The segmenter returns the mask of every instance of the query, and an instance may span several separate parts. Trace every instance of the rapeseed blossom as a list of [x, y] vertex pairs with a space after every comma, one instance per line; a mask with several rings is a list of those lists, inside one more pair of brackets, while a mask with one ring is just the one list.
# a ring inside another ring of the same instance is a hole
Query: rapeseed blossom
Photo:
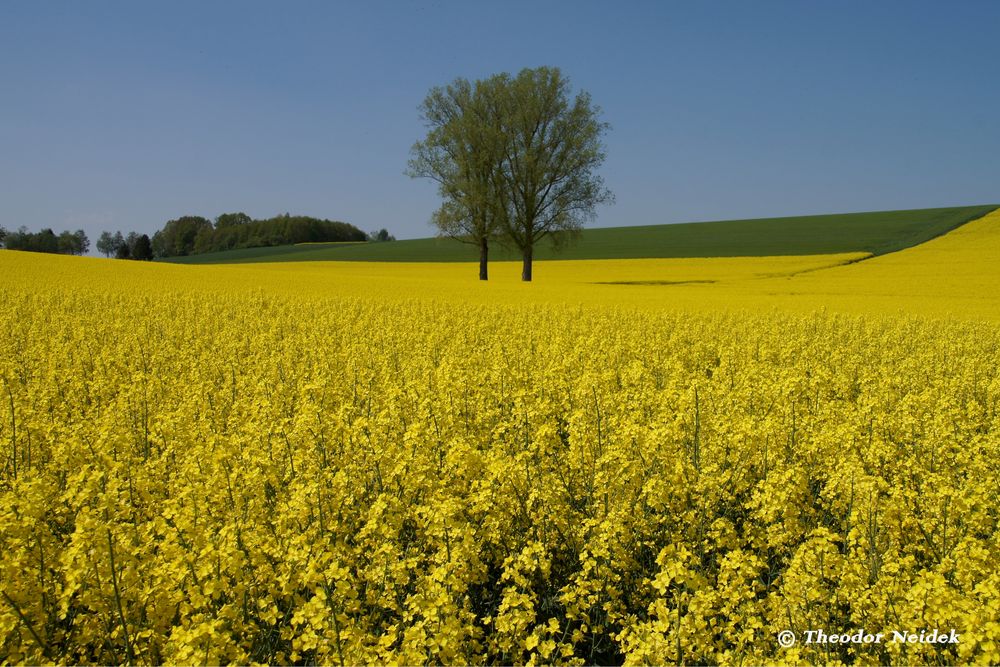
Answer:
[[[580, 285], [560, 302], [555, 288], [518, 300], [519, 285], [499, 283], [492, 300], [464, 286], [440, 267], [404, 286], [399, 267], [338, 266], [325, 278], [322, 266], [181, 267], [3, 253], [0, 264], [0, 658], [11, 663], [565, 663], [1000, 662], [1000, 538], [997, 496], [1000, 331], [992, 321], [778, 306], [708, 310], [658, 303], [644, 285]], [[955, 629], [960, 643], [780, 647], [775, 631], [816, 629]], [[759, 277], [745, 265], [730, 294], [746, 294], [789, 277]], [[716, 282], [679, 286], [689, 295], [727, 288], [716, 264]], [[882, 271], [877, 258], [832, 271]], [[816, 285], [822, 272], [811, 272], [789, 286]], [[617, 276], [663, 275], [632, 265]]]

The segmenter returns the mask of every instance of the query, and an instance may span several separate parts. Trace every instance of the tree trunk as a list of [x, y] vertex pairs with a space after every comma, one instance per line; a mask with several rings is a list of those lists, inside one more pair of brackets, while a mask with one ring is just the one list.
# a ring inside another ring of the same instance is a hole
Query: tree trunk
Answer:
[[484, 237], [481, 241], [480, 250], [480, 259], [479, 278], [482, 282], [488, 280], [488, 269], [487, 265], [488, 257], [488, 239]]
[[532, 269], [533, 247], [529, 246], [523, 250], [523, 258], [522, 281], [530, 282], [532, 279]]

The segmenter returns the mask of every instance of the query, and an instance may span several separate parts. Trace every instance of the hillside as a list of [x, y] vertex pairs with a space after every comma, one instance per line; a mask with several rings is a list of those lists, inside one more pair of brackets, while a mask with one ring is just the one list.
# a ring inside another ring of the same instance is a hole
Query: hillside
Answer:
[[[829, 254], [863, 252], [881, 255], [922, 243], [992, 211], [997, 205], [873, 212], [590, 229], [584, 230], [578, 242], [558, 252], [546, 242], [536, 249], [535, 259], [681, 258]], [[424, 238], [376, 244], [315, 244], [246, 249], [167, 259], [179, 263], [234, 263], [288, 261], [377, 261], [444, 262], [474, 261], [479, 257], [474, 247], [450, 239]], [[516, 252], [496, 246], [491, 252], [491, 260], [510, 260], [519, 258]]]

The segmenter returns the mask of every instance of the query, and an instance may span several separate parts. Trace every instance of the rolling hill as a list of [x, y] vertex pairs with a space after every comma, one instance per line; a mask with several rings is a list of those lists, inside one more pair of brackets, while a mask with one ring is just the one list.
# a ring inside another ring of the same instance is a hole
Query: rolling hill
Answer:
[[[702, 257], [772, 256], [865, 252], [880, 256], [925, 242], [996, 209], [997, 205], [872, 212], [589, 229], [583, 231], [578, 242], [558, 251], [545, 241], [535, 251], [535, 259], [697, 258]], [[167, 259], [171, 262], [201, 264], [292, 261], [332, 261], [462, 262], [478, 260], [477, 248], [450, 239], [424, 238], [383, 243], [341, 244], [312, 244], [243, 249]], [[497, 261], [518, 259], [518, 252], [495, 245], [489, 257]]]

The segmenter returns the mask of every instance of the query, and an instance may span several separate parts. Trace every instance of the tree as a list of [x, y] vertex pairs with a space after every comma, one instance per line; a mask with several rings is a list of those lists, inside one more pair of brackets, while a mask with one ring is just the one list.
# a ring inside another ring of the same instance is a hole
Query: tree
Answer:
[[161, 230], [154, 233], [151, 240], [152, 249], [154, 257], [166, 257], [170, 256], [166, 241], [166, 238], [162, 230]]
[[162, 250], [163, 256], [183, 256], [193, 254], [195, 246], [195, 241], [199, 231], [206, 229], [210, 231], [213, 227], [212, 222], [203, 217], [189, 215], [168, 221], [161, 231], [157, 233], [160, 237], [158, 248]]
[[124, 241], [125, 245], [128, 247], [128, 257], [130, 258], [134, 257], [134, 250], [139, 236], [135, 231], [131, 231], [125, 236]]
[[113, 254], [117, 259], [126, 259], [129, 257], [128, 244], [125, 238], [120, 231], [116, 231], [112, 238]]
[[209, 252], [213, 249], [213, 230], [210, 228], [202, 228], [196, 233], [192, 253], [193, 254], [199, 254]]
[[73, 233], [69, 231], [63, 231], [58, 237], [57, 241], [58, 245], [58, 252], [61, 254], [76, 254], [76, 250], [77, 240]]
[[96, 249], [107, 257], [109, 257], [116, 252], [115, 240], [112, 234], [107, 231], [102, 231], [96, 243]]
[[58, 253], [63, 254], [82, 255], [86, 253], [89, 248], [89, 241], [83, 229], [75, 232], [65, 231], [58, 236]]
[[36, 235], [28, 235], [34, 236], [33, 243], [30, 244], [28, 249], [38, 252], [51, 253], [58, 253], [60, 249], [59, 239], [51, 228], [44, 228]]
[[[130, 250], [126, 241], [122, 240], [115, 248], [115, 259], [132, 259], [132, 251]], [[120, 232], [118, 235], [121, 236]]]
[[1, 247], [4, 243], [7, 235], [7, 230], [2, 226], [0, 226], [0, 245]]
[[90, 246], [90, 241], [83, 229], [79, 229], [74, 232], [74, 236], [76, 240], [75, 248], [77, 252], [77, 254], [82, 255], [86, 254], [89, 250]]
[[366, 240], [369, 242], [387, 242], [396, 240], [394, 236], [389, 233], [387, 229], [381, 228], [382, 229], [368, 233]]
[[150, 236], [143, 234], [136, 237], [134, 244], [130, 250], [131, 258], [137, 260], [149, 261], [153, 259], [153, 254]]
[[600, 108], [593, 105], [589, 94], [581, 91], [570, 101], [569, 81], [557, 68], [541, 67], [536, 69], [524, 69], [504, 87], [500, 105], [505, 143], [504, 168], [499, 171], [501, 196], [507, 198], [509, 215], [503, 217], [507, 238], [521, 250], [523, 259], [522, 280], [531, 281], [534, 246], [543, 238], [550, 236], [559, 245], [577, 234], [586, 220], [594, 218], [596, 205], [613, 202], [613, 197], [596, 171], [605, 158], [602, 136], [610, 126], [598, 120]]
[[503, 141], [499, 116], [492, 112], [497, 108], [499, 79], [475, 83], [459, 78], [445, 88], [438, 87], [431, 90], [420, 107], [422, 120], [428, 129], [427, 138], [413, 145], [407, 172], [411, 177], [430, 178], [438, 183], [439, 193], [444, 201], [432, 218], [432, 223], [438, 228], [440, 235], [477, 246], [480, 252], [480, 280], [488, 280], [488, 255], [490, 242], [501, 229], [501, 218], [505, 212], [504, 203], [497, 188], [499, 173], [503, 166]]
[[236, 226], [249, 224], [252, 220], [249, 215], [242, 212], [236, 213], [227, 213], [219, 215], [216, 219], [215, 226], [217, 230]]

